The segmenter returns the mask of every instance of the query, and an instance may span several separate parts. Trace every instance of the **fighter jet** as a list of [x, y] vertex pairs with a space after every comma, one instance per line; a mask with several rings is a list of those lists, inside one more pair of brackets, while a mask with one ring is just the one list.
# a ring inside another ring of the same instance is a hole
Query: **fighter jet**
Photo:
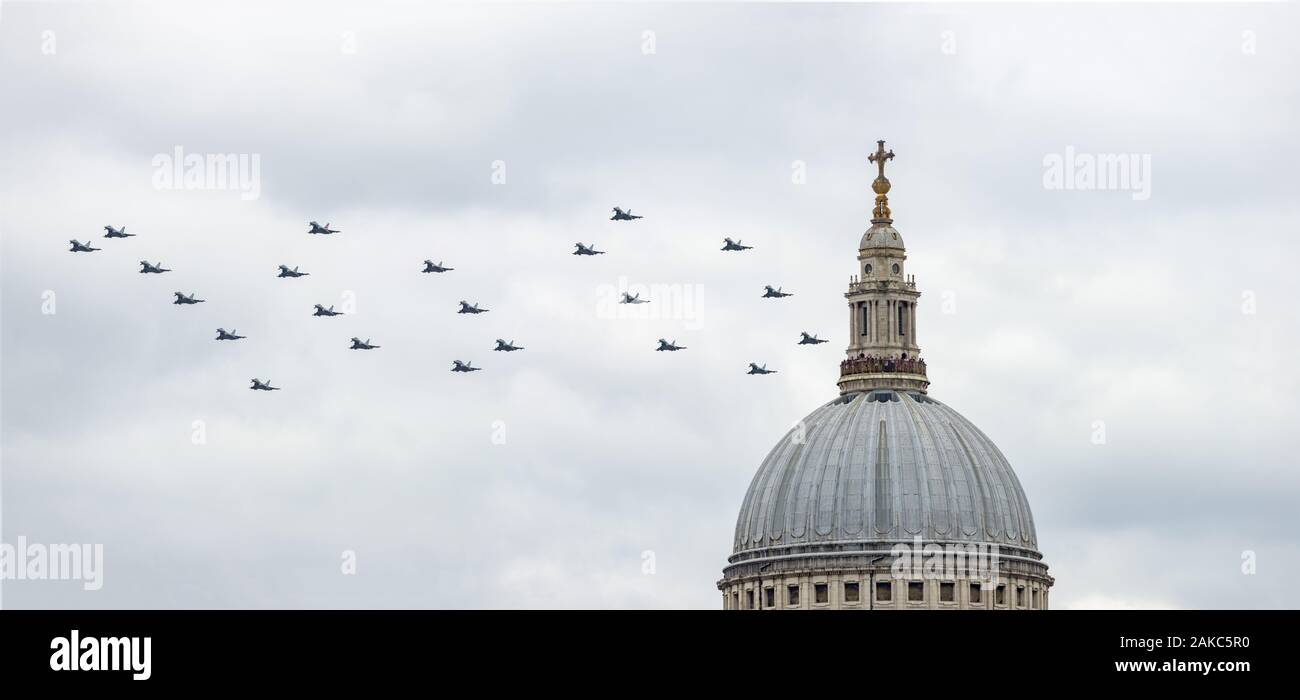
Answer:
[[577, 248], [573, 253], [573, 255], [586, 256], [592, 256], [600, 254], [604, 254], [604, 251], [599, 251], [594, 249], [594, 243], [589, 246], [587, 246], [580, 242], [575, 244]]
[[139, 263], [143, 266], [139, 273], [151, 273], [158, 274], [170, 271], [170, 269], [164, 268], [161, 267], [161, 263], [156, 264], [151, 264], [147, 261], [143, 260]]
[[116, 229], [110, 225], [103, 227], [106, 232], [104, 238], [123, 238], [136, 236], [135, 235], [126, 233], [126, 228], [125, 226], [120, 229]]
[[777, 370], [767, 370], [765, 364], [761, 367], [754, 363], [750, 363], [750, 368], [747, 374], [753, 375], [777, 373]]
[[308, 232], [310, 234], [320, 234], [327, 235], [340, 232], [339, 230], [330, 229], [330, 225], [328, 222], [323, 227], [315, 221], [311, 221], [309, 224], [311, 228]]
[[479, 371], [483, 368], [476, 368], [472, 367], [472, 362], [468, 363], [463, 363], [458, 360], [454, 360], [451, 370], [453, 372], [468, 372]]
[[658, 340], [659, 346], [655, 351], [677, 351], [686, 349], [686, 347], [676, 345], [675, 340], [671, 343], [662, 338]]
[[456, 313], [463, 314], [478, 314], [488, 312], [489, 309], [480, 309], [477, 304], [471, 305], [463, 300], [459, 302], [461, 309]]
[[828, 342], [828, 340], [819, 339], [814, 335], [810, 335], [806, 332], [801, 332], [802, 337], [798, 344], [802, 345], [807, 344], [819, 344]]
[[222, 328], [216, 329], [218, 334], [215, 340], [221, 341], [222, 340], [236, 340], [243, 339], [246, 337], [237, 334], [237, 329], [233, 329], [232, 331], [228, 332]]
[[619, 207], [613, 207], [613, 215], [610, 220], [619, 221], [629, 221], [643, 218], [643, 216], [638, 215], [634, 215], [630, 209], [625, 212]]
[[512, 340], [508, 343], [500, 338], [496, 340], [497, 345], [494, 349], [494, 351], [500, 351], [511, 352], [526, 349], [523, 347], [514, 345]]
[[70, 252], [91, 252], [101, 250], [101, 249], [92, 247], [89, 243], [81, 243], [75, 239], [70, 240], [71, 246]]
[[382, 346], [372, 345], [368, 337], [363, 343], [358, 337], [351, 338], [352, 345], [350, 349], [357, 350], [366, 350], [377, 349]]
[[283, 265], [279, 265], [279, 272], [277, 277], [282, 278], [295, 278], [308, 275], [311, 273], [300, 272], [297, 265], [291, 269], [282, 264]]
[[622, 300], [618, 303], [623, 304], [638, 304], [649, 303], [649, 300], [639, 300], [639, 293], [631, 295], [624, 291]]
[[782, 292], [780, 287], [774, 289], [768, 284], [765, 288], [765, 292], [762, 296], [762, 298], [779, 298], [792, 296], [792, 293], [786, 293]]
[[180, 292], [174, 292], [175, 298], [173, 304], [180, 305], [190, 305], [204, 302], [206, 300], [196, 299], [193, 292], [188, 296]]
[[743, 246], [740, 240], [734, 241], [728, 237], [724, 237], [724, 246], [719, 250], [726, 251], [740, 251], [752, 249], [752, 246]]
[[314, 304], [315, 310], [312, 316], [332, 316], [343, 315], [343, 312], [338, 312], [334, 311], [334, 306], [332, 305], [326, 308], [319, 304]]
[[270, 391], [279, 390], [279, 388], [271, 386], [269, 380], [264, 382], [256, 378], [251, 379], [252, 384], [249, 389], [255, 390]]
[[427, 259], [424, 262], [425, 268], [421, 271], [424, 273], [441, 273], [454, 270], [456, 268], [444, 267], [441, 260], [436, 264]]

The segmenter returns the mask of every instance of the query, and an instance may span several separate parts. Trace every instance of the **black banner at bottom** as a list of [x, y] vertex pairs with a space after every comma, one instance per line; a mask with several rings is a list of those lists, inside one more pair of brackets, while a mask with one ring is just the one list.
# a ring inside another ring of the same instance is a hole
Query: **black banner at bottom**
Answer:
[[1295, 631], [1300, 613], [1207, 611], [1102, 612], [956, 612], [743, 614], [737, 612], [201, 611], [0, 611], [0, 674], [7, 682], [26, 679], [54, 687], [68, 683], [172, 685], [207, 688], [274, 681], [311, 685], [427, 683], [433, 673], [441, 683], [488, 682], [494, 687], [536, 684], [559, 673], [576, 682], [628, 673], [628, 689], [669, 672], [674, 680], [695, 674], [775, 688], [788, 684], [859, 684], [868, 676], [874, 684], [954, 683], [972, 693], [1012, 679], [1047, 675], [1063, 690], [1075, 679], [1168, 684], [1278, 682], [1295, 671]]

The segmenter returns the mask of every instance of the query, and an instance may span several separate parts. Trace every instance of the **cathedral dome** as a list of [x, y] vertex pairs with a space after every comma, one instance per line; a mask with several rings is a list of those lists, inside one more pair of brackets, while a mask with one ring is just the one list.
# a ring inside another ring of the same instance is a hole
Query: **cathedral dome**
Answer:
[[885, 223], [875, 223], [862, 235], [859, 250], [878, 248], [896, 249], [900, 251], [905, 248], [901, 235], [892, 225]]
[[902, 267], [907, 258], [902, 238], [892, 224], [884, 166], [895, 155], [879, 141], [869, 160], [879, 168], [871, 227], [862, 235], [857, 258], [858, 273], [851, 276], [845, 298], [849, 310], [848, 345], [839, 366], [839, 397], [814, 410], [776, 443], [753, 477], [737, 517], [732, 550], [718, 585], [728, 610], [827, 609], [879, 610], [934, 609], [1046, 609], [1053, 580], [1039, 550], [1034, 522], [1026, 496], [1008, 461], [987, 436], [953, 409], [930, 397], [926, 363], [917, 340], [918, 287]]
[[1039, 551], [1034, 522], [1025, 493], [1005, 457], [985, 434], [950, 407], [917, 390], [880, 389], [848, 392], [814, 410], [775, 445], [754, 475], [737, 518], [732, 552], [718, 585], [725, 610], [832, 609], [843, 610], [972, 609], [989, 610], [1048, 609], [1049, 590], [1054, 582]]
[[897, 390], [846, 394], [816, 409], [778, 442], [756, 472], [743, 502], [736, 525], [732, 562], [793, 552], [838, 551], [889, 549], [889, 543], [910, 541], [917, 536], [928, 542], [987, 543], [1037, 559], [1037, 539], [1028, 501], [1009, 463], [989, 438], [959, 413], [924, 394]]

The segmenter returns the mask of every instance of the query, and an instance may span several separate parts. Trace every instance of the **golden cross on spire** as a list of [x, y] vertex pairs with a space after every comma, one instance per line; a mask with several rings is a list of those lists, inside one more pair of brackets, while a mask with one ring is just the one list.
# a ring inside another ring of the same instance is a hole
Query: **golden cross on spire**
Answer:
[[879, 169], [879, 178], [885, 178], [884, 168], [886, 160], [892, 160], [895, 156], [891, 148], [887, 153], [884, 148], [885, 141], [879, 139], [877, 151], [868, 156], [869, 162], [876, 163]]
[[895, 157], [892, 149], [886, 152], [884, 147], [885, 141], [879, 139], [877, 151], [868, 156], [868, 161], [877, 164], [879, 172], [878, 176], [873, 182], [872, 188], [876, 195], [876, 205], [873, 211], [873, 221], [892, 221], [887, 198], [891, 185], [884, 173], [885, 162]]

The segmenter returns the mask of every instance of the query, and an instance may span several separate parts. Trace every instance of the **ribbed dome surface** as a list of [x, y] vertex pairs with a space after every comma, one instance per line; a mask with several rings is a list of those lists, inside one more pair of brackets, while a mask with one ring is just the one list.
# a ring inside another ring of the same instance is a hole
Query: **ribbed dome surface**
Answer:
[[749, 488], [739, 514], [735, 534], [734, 553], [786, 546], [872, 542], [910, 542], [915, 535], [930, 541], [987, 542], [1037, 551], [1036, 535], [1029, 504], [1012, 469], [997, 447], [977, 428], [953, 409], [920, 393], [875, 391], [845, 395], [815, 410], [779, 442], [762, 463]]
[[905, 248], [902, 238], [898, 231], [891, 225], [883, 223], [876, 223], [864, 233], [860, 242], [859, 249], [878, 248], [888, 248], [901, 250]]

